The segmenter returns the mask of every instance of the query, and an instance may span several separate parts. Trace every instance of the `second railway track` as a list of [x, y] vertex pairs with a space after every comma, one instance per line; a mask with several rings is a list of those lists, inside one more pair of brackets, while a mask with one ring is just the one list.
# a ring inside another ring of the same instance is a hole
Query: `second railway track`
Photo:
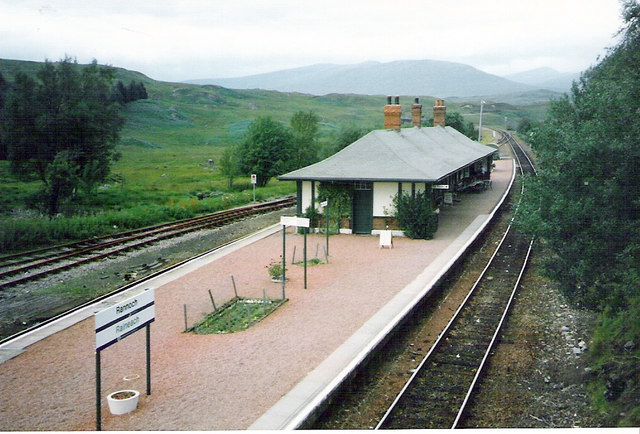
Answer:
[[43, 249], [19, 255], [6, 256], [0, 259], [0, 290], [67, 270], [80, 265], [118, 255], [131, 250], [137, 249], [164, 239], [175, 237], [198, 230], [221, 226], [245, 217], [289, 207], [295, 204], [295, 198], [288, 198], [237, 208], [174, 223], [160, 225], [148, 228], [136, 230], [112, 236], [82, 241], [57, 248]]
[[[530, 238], [518, 232], [510, 224], [493, 255], [462, 304], [378, 424], [377, 429], [456, 428], [463, 418], [466, 406], [473, 394], [474, 388], [480, 377], [505, 319], [527, 263], [533, 242]], [[526, 154], [510, 134], [504, 132], [500, 143], [508, 143], [512, 148], [521, 173], [535, 175], [535, 168]]]

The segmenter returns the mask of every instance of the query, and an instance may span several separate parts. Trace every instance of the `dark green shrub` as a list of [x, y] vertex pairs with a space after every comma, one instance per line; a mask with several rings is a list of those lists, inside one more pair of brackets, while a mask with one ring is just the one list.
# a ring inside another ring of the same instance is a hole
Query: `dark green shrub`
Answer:
[[313, 227], [318, 227], [320, 216], [321, 216], [319, 212], [314, 208], [310, 206], [305, 211], [303, 215], [303, 217], [308, 218], [310, 221], [310, 227], [315, 228]]
[[431, 198], [424, 192], [416, 192], [415, 197], [407, 194], [396, 195], [393, 202], [396, 211], [395, 216], [400, 227], [409, 238], [418, 239], [432, 239], [437, 229], [438, 223], [438, 218], [433, 208]]

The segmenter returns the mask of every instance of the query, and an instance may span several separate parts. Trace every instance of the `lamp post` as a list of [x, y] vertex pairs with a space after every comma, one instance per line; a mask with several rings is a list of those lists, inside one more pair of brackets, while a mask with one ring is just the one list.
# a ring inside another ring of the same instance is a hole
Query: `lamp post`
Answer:
[[485, 100], [481, 100], [480, 112], [479, 127], [478, 142], [481, 142], [482, 136], [482, 121], [483, 109], [483, 105], [485, 104]]

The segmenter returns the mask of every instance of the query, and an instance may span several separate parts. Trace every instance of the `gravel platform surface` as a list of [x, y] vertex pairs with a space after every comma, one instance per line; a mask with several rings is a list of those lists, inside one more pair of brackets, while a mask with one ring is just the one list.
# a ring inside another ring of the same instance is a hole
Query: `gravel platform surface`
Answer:
[[[410, 282], [471, 223], [477, 215], [489, 213], [504, 191], [511, 176], [511, 161], [497, 161], [492, 190], [477, 194], [464, 195], [460, 204], [442, 210], [437, 238], [429, 241], [395, 238], [394, 249], [378, 249], [378, 237], [341, 235], [330, 237], [330, 263], [308, 268], [309, 289], [303, 289], [302, 267], [289, 264], [295, 244], [297, 260], [302, 256], [302, 235], [287, 235], [287, 260], [290, 280], [287, 285], [288, 302], [255, 326], [243, 332], [225, 335], [196, 335], [184, 332], [183, 304], [187, 304], [189, 325], [193, 325], [212, 310], [207, 290], [211, 290], [218, 305], [234, 297], [230, 277], [234, 274], [240, 296], [261, 297], [265, 288], [272, 299], [281, 296], [281, 286], [269, 280], [266, 268], [270, 262], [280, 258], [282, 239], [280, 233], [270, 236], [156, 289], [156, 321], [152, 326], [152, 396], [141, 396], [138, 410], [130, 415], [111, 417], [103, 398], [103, 430], [205, 430], [246, 428], [340, 345], [400, 290]], [[94, 321], [86, 320], [33, 345], [24, 353], [0, 365], [0, 392], [4, 398], [0, 403], [0, 430], [92, 430], [95, 426]], [[145, 389], [144, 333], [137, 333], [102, 353], [103, 396], [122, 388]], [[309, 256], [314, 258], [317, 244], [321, 253], [324, 236], [312, 235], [309, 239]], [[124, 377], [140, 377], [127, 381]]]

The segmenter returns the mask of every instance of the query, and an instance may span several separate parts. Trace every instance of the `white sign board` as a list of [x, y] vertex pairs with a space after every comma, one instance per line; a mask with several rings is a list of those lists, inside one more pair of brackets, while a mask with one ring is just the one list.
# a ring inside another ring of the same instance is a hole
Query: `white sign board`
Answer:
[[121, 340], [155, 320], [155, 293], [154, 289], [149, 289], [137, 295], [131, 297], [95, 314], [96, 344], [96, 350], [100, 351]]
[[449, 185], [448, 184], [445, 184], [441, 185], [433, 185], [432, 188], [438, 190], [447, 190], [449, 189]]
[[328, 205], [328, 201], [324, 201], [320, 203], [321, 208], [322, 207], [326, 207]]
[[307, 229], [310, 225], [310, 221], [309, 218], [295, 217], [294, 215], [293, 217], [287, 216], [281, 216], [280, 224], [286, 226], [307, 227]]
[[451, 193], [445, 193], [444, 196], [444, 204], [451, 205], [453, 205], [453, 194]]
[[256, 183], [257, 185], [257, 175], [255, 174], [251, 174], [251, 183], [255, 185]]
[[391, 248], [393, 247], [392, 238], [392, 231], [388, 230], [383, 230], [381, 231], [380, 232], [380, 237], [379, 242], [380, 248], [387, 247]]

